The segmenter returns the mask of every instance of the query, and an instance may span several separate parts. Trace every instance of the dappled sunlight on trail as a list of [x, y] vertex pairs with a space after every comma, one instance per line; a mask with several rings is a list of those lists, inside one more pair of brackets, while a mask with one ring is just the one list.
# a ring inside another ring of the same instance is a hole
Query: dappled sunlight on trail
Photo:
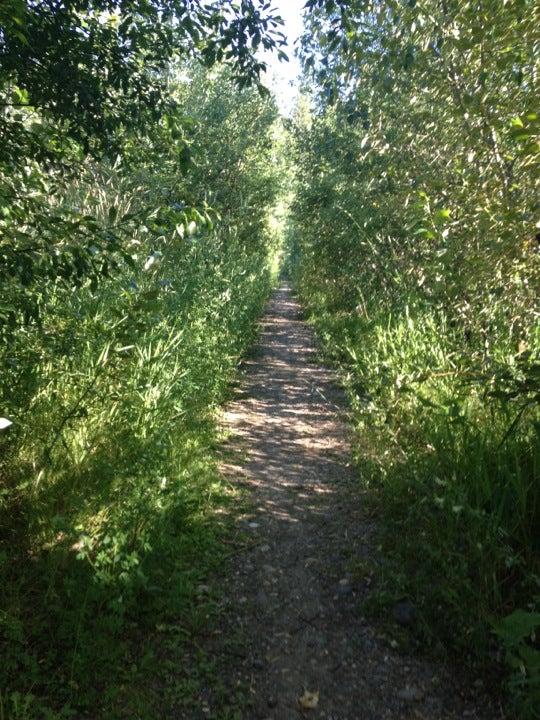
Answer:
[[[300, 308], [286, 283], [275, 293], [262, 323], [258, 348], [243, 364], [243, 379], [234, 398], [224, 411], [222, 421], [230, 436], [223, 449], [222, 471], [231, 482], [249, 490], [249, 506], [238, 515], [238, 548], [232, 571], [223, 580], [225, 592], [219, 640], [211, 650], [215, 657], [229, 656], [224, 683], [230, 688], [248, 685], [248, 703], [242, 716], [247, 720], [289, 720], [309, 709], [310, 717], [340, 720], [379, 720], [386, 718], [481, 718], [445, 669], [393, 651], [387, 639], [361, 615], [360, 604], [370, 592], [373, 565], [378, 562], [373, 545], [373, 522], [362, 506], [362, 493], [351, 462], [344, 398], [330, 370], [317, 364], [318, 355], [311, 329], [301, 318]], [[212, 687], [203, 701], [220, 716]], [[233, 636], [241, 649], [231, 650], [228, 644]]]

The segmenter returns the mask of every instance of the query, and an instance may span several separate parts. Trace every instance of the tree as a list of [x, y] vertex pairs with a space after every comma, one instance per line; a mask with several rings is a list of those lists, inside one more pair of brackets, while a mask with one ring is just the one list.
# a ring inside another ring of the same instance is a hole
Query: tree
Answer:
[[[160, 116], [172, 103], [167, 87], [167, 69], [176, 58], [190, 56], [199, 58], [208, 65], [221, 61], [231, 64], [239, 83], [258, 83], [261, 70], [266, 66], [255, 55], [259, 47], [272, 48], [284, 43], [283, 35], [279, 32], [280, 18], [269, 12], [270, 3], [265, 0], [243, 0], [239, 2], [192, 0], [120, 0], [10, 0], [0, 12], [0, 101], [5, 108], [31, 107], [39, 111], [41, 116], [61, 121], [71, 137], [84, 141], [87, 150], [89, 137], [110, 141], [111, 132], [119, 128], [137, 127]], [[13, 115], [4, 113], [0, 126], [0, 134], [13, 139]]]

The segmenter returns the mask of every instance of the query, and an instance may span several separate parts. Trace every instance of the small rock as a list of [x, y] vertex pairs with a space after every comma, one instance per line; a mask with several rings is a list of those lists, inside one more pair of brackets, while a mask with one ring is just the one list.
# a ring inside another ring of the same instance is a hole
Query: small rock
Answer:
[[409, 627], [413, 625], [416, 620], [417, 613], [416, 608], [409, 600], [402, 600], [395, 604], [393, 610], [393, 616], [396, 623], [404, 627]]
[[299, 703], [303, 709], [313, 709], [317, 708], [319, 701], [319, 691], [312, 692], [306, 689], [303, 694], [299, 699]]
[[255, 529], [259, 527], [260, 525], [259, 523], [255, 522], [249, 522], [248, 525], [250, 528]]
[[417, 687], [413, 686], [407, 686], [398, 692], [396, 696], [400, 699], [407, 702], [419, 701], [423, 698], [423, 694], [422, 690]]
[[270, 545], [266, 544], [262, 545], [260, 547], [261, 552], [269, 552], [271, 548], [270, 549]]

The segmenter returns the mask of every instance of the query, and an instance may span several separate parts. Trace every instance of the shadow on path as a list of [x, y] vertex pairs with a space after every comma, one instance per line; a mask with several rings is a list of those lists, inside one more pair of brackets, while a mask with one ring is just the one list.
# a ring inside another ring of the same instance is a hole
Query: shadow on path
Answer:
[[[240, 684], [250, 687], [250, 702], [242, 717], [248, 720], [288, 720], [302, 716], [330, 720], [381, 720], [385, 718], [425, 718], [430, 720], [484, 717], [460, 690], [446, 669], [419, 658], [401, 655], [361, 616], [360, 603], [369, 591], [369, 577], [355, 580], [346, 573], [349, 560], [373, 560], [372, 523], [363, 510], [361, 493], [350, 462], [344, 399], [330, 371], [317, 364], [316, 346], [310, 328], [301, 320], [300, 308], [287, 284], [275, 293], [264, 319], [258, 348], [244, 366], [245, 376], [236, 398], [227, 406], [223, 420], [232, 433], [224, 452], [230, 460], [223, 462], [223, 471], [231, 481], [248, 485], [253, 509], [237, 521], [252, 537], [248, 550], [235, 556], [232, 573], [224, 580], [227, 605], [223, 610], [222, 638], [236, 632], [245, 644], [242, 652], [232, 657], [224, 681], [231, 691]], [[299, 700], [306, 690], [319, 696], [310, 696], [314, 708], [305, 709]], [[206, 717], [225, 717], [213, 706], [210, 690]]]

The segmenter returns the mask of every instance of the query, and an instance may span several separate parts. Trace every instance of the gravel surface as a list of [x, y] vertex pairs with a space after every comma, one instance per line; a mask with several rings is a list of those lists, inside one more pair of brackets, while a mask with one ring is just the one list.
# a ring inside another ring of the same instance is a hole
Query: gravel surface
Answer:
[[[222, 470], [232, 482], [246, 484], [251, 496], [250, 511], [239, 516], [238, 524], [250, 537], [233, 557], [233, 567], [223, 580], [225, 603], [213, 653], [229, 654], [222, 681], [232, 694], [238, 685], [247, 686], [249, 703], [233, 717], [257, 720], [287, 720], [300, 717], [335, 720], [495, 718], [499, 717], [478, 694], [457, 680], [447, 668], [425, 659], [399, 653], [377, 627], [361, 615], [361, 602], [370, 591], [370, 576], [348, 575], [351, 559], [371, 562], [376, 554], [373, 545], [374, 520], [364, 511], [359, 484], [350, 461], [345, 399], [331, 372], [319, 364], [313, 332], [302, 319], [299, 305], [286, 283], [276, 292], [267, 309], [258, 348], [244, 366], [245, 374], [236, 398], [225, 408], [224, 421], [231, 431]], [[404, 626], [415, 622], [415, 607], [406, 604], [394, 608], [393, 621]], [[224, 641], [233, 634], [241, 639], [240, 650], [231, 655]], [[229, 718], [214, 707], [210, 688], [203, 713]]]

